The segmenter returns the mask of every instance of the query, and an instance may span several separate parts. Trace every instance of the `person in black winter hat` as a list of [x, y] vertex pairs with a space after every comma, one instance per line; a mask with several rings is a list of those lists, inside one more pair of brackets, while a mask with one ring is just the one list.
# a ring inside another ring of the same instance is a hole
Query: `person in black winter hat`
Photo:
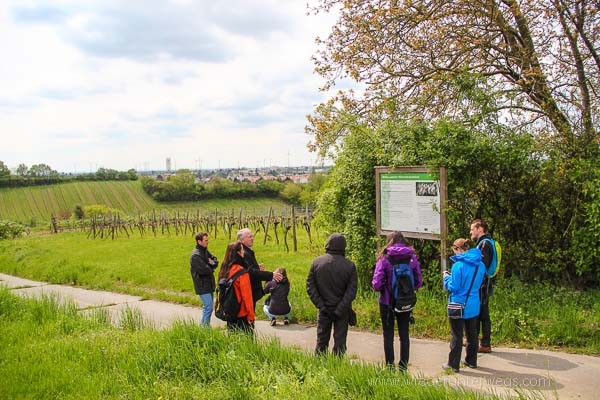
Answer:
[[326, 254], [315, 259], [312, 264], [307, 278], [306, 287], [309, 297], [318, 310], [316, 354], [322, 354], [327, 352], [332, 329], [334, 342], [332, 352], [337, 355], [343, 355], [347, 351], [346, 342], [352, 305], [357, 293], [357, 272], [354, 263], [345, 257], [346, 239], [342, 234], [334, 233], [329, 237], [325, 246]]

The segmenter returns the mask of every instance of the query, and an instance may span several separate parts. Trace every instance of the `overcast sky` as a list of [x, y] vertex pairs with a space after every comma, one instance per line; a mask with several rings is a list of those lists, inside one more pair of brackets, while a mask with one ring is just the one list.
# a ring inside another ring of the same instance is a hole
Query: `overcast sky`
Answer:
[[305, 135], [306, 115], [328, 95], [317, 90], [324, 82], [314, 72], [311, 57], [316, 51], [315, 36], [327, 36], [334, 19], [332, 15], [306, 16], [306, 0], [62, 0], [50, 1], [2, 0], [0, 8], [0, 48], [2, 55], [0, 66], [0, 159], [13, 169], [19, 164], [45, 163], [57, 170], [87, 172], [101, 167], [119, 169], [164, 169], [167, 156], [175, 168], [258, 167], [274, 165], [313, 165], [317, 158], [305, 148], [310, 136]]

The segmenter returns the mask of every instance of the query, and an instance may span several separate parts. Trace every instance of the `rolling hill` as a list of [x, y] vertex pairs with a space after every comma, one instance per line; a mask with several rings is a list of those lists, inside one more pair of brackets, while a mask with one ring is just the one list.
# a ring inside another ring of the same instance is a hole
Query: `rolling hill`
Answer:
[[146, 213], [154, 209], [171, 210], [196, 210], [200, 209], [213, 210], [238, 210], [242, 208], [253, 214], [263, 214], [270, 206], [282, 208], [287, 205], [279, 199], [227, 199], [207, 200], [199, 202], [158, 203], [144, 192], [139, 181], [95, 181], [93, 182], [73, 182], [51, 185], [14, 188], [0, 188], [0, 220], [9, 220], [28, 224], [34, 221], [49, 221], [53, 214], [60, 219], [68, 218], [77, 204], [84, 206], [99, 204], [103, 204], [108, 207], [121, 210], [128, 214]]

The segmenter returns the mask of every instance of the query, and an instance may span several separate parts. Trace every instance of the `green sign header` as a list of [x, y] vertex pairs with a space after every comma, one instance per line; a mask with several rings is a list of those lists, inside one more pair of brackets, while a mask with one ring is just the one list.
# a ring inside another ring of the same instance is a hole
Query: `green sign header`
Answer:
[[436, 180], [434, 176], [427, 172], [409, 172], [405, 173], [381, 173], [380, 176], [381, 181], [400, 180], [427, 180], [432, 181]]

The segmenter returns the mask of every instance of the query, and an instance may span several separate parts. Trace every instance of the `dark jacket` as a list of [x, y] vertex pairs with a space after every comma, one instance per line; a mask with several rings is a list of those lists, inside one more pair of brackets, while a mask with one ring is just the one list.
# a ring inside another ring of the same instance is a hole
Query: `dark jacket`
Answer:
[[193, 281], [196, 294], [205, 294], [214, 292], [215, 288], [215, 284], [214, 271], [218, 265], [217, 259], [204, 247], [197, 244], [190, 257], [190, 270]]
[[291, 310], [288, 297], [290, 289], [290, 284], [286, 277], [280, 282], [273, 280], [269, 281], [264, 288], [264, 294], [270, 294], [270, 299], [268, 309], [269, 313], [273, 315], [287, 315]]
[[253, 302], [255, 303], [264, 296], [262, 281], [269, 281], [273, 280], [273, 273], [268, 271], [260, 271], [255, 255], [252, 249], [244, 245], [244, 261], [249, 273], [252, 288]]
[[326, 254], [315, 259], [310, 268], [306, 284], [307, 293], [315, 306], [320, 310], [324, 308], [333, 311], [337, 317], [341, 317], [348, 316], [351, 308], [352, 302], [356, 296], [357, 290], [357, 272], [354, 263], [345, 258], [346, 241], [344, 236], [340, 234], [332, 234], [326, 244]]
[[[494, 249], [493, 250], [492, 246], [489, 241], [483, 239], [491, 239], [491, 237], [487, 232], [477, 240], [476, 247], [481, 251], [482, 255], [482, 261], [485, 266], [485, 269], [488, 270], [492, 262]], [[481, 300], [485, 303], [489, 297], [493, 295], [493, 287], [495, 280], [494, 278], [489, 278], [486, 274], [482, 284], [480, 292]]]

